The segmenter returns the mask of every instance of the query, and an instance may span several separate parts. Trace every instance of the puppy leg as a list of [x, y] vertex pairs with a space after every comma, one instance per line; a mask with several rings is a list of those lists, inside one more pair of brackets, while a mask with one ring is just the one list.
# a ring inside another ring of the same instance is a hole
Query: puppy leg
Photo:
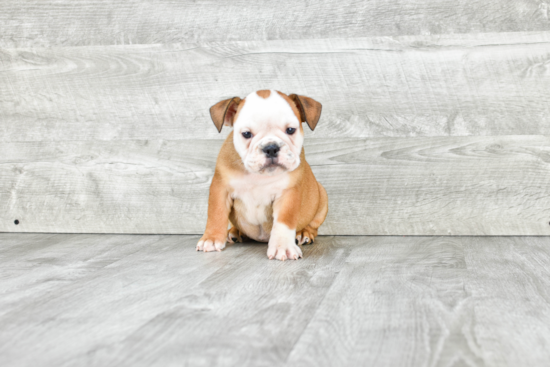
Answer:
[[297, 231], [296, 236], [296, 244], [305, 245], [313, 243], [318, 233], [318, 229], [325, 219], [327, 215], [328, 211], [328, 196], [323, 186], [318, 182], [319, 192], [319, 204], [317, 212], [315, 215], [313, 220], [303, 230]]
[[267, 255], [269, 259], [277, 259], [283, 261], [287, 259], [296, 260], [302, 256], [302, 251], [295, 243], [296, 229], [298, 213], [295, 209], [300, 203], [301, 197], [297, 189], [290, 189], [281, 196], [273, 205], [273, 214], [274, 220], [268, 245]]
[[220, 178], [215, 174], [210, 187], [210, 192], [208, 206], [208, 217], [205, 232], [197, 244], [196, 250], [205, 252], [214, 251], [220, 251], [225, 248], [227, 237], [227, 230], [230, 210], [232, 205], [232, 201], [228, 192], [227, 191]]

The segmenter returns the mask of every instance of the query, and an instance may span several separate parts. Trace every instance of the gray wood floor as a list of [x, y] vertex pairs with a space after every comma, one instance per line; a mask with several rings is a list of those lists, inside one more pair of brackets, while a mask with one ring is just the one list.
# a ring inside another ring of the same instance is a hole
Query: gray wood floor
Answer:
[[547, 366], [550, 359], [550, 237], [320, 237], [315, 245], [304, 247], [304, 260], [285, 262], [267, 261], [265, 244], [250, 243], [230, 246], [221, 253], [198, 253], [193, 250], [198, 236], [157, 235], [13, 234], [5, 233], [0, 235], [0, 366], [148, 365], [169, 366], [495, 366]]

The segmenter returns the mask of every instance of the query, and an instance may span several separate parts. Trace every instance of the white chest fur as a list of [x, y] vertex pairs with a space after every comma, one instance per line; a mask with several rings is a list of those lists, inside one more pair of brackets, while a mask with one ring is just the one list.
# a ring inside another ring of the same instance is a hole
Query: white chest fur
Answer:
[[275, 200], [280, 197], [283, 192], [288, 186], [289, 182], [289, 178], [287, 174], [282, 174], [274, 176], [270, 176], [251, 174], [247, 174], [230, 182], [230, 185], [233, 190], [231, 195], [233, 200], [240, 204], [234, 206], [238, 220], [239, 227], [244, 231], [247, 236], [259, 241], [268, 241], [270, 236], [272, 221], [272, 205]]

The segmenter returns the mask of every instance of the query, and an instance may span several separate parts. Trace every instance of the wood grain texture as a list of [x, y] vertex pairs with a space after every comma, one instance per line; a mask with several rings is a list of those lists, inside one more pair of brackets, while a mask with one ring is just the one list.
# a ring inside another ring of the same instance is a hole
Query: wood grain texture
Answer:
[[386, 36], [494, 32], [545, 31], [550, 27], [549, 12], [550, 4], [545, 0], [465, 0], [457, 1], [453, 0], [343, 1], [326, 0], [312, 2], [304, 0], [258, 1], [175, 1], [165, 0], [152, 2], [143, 0], [112, 1], [104, 0], [63, 0], [31, 1], [3, 0], [0, 6], [0, 47], [82, 46], [87, 45], [142, 44], [247, 40], [347, 38], [370, 36]]
[[[329, 215], [320, 230], [320, 234], [366, 235], [550, 235], [550, 138], [543, 136], [506, 136], [502, 137], [437, 137], [350, 139], [306, 139], [307, 158], [317, 178], [326, 187], [329, 197]], [[100, 233], [176, 233], [201, 234], [205, 227], [208, 190], [220, 144], [220, 140], [186, 141], [152, 141], [108, 141], [22, 142], [4, 143], [0, 147], [0, 231]]]
[[515, 367], [522, 366], [545, 367], [550, 357], [550, 271], [550, 237], [319, 237], [315, 245], [303, 247], [305, 257], [298, 261], [277, 262], [266, 260], [266, 245], [251, 243], [231, 245], [221, 253], [198, 253], [193, 249], [198, 236], [56, 235], [21, 235], [19, 246], [11, 246], [17, 235], [0, 233], [0, 364], [8, 366], [97, 366], [116, 365], [151, 366], [459, 366]]
[[314, 137], [449, 136], [502, 135], [550, 135], [550, 104], [548, 99], [550, 80], [550, 32], [462, 35], [239, 42], [196, 44], [133, 46], [63, 47], [27, 49], [0, 49], [0, 141], [109, 140], [140, 139], [222, 139], [227, 133], [227, 129], [219, 136], [208, 115], [208, 108], [219, 100], [237, 95], [242, 97], [254, 90], [272, 88], [290, 93], [295, 92], [313, 97], [323, 104], [323, 113]]

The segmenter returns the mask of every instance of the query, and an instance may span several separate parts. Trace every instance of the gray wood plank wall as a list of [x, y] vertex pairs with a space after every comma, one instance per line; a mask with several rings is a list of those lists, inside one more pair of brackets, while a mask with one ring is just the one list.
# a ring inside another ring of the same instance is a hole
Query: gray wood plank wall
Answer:
[[209, 119], [208, 107], [223, 98], [266, 88], [309, 95], [324, 104], [323, 116], [315, 132], [307, 132], [306, 153], [315, 173], [329, 192], [330, 212], [321, 234], [550, 235], [550, 5], [543, 1], [471, 1], [425, 0], [389, 2], [227, 2], [65, 1], [5, 1], [0, 3], [0, 231], [152, 233], [201, 233], [206, 219], [207, 191], [219, 145], [230, 129], [218, 134]]
[[0, 16], [0, 32], [3, 36], [0, 45], [6, 47], [142, 44], [247, 40], [349, 38], [367, 36], [389, 36], [437, 34], [539, 31], [548, 31], [550, 4], [545, 0], [382, 0], [378, 1], [330, 0], [309, 1], [305, 0], [252, 1], [240, 0], [227, 1], [119, 0], [44, 0], [38, 1], [2, 0]]

